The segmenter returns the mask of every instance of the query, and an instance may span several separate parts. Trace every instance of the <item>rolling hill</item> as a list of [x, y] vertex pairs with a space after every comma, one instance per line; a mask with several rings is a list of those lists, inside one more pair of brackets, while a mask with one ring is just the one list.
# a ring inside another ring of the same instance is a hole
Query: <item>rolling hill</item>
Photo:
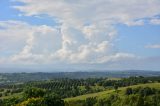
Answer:
[[[86, 103], [88, 98], [89, 99], [92, 101], [97, 101], [95, 102], [99, 101], [104, 100], [104, 101], [111, 97], [111, 96], [116, 95], [119, 97], [117, 98], [121, 101], [119, 101], [118, 102], [122, 101], [127, 98], [127, 99], [131, 97], [132, 96], [136, 96], [139, 94], [135, 94], [129, 95], [129, 96], [125, 94], [127, 88], [133, 88], [131, 89], [142, 88], [149, 88], [147, 87], [154, 89], [160, 90], [160, 83], [149, 83], [145, 84], [141, 84], [130, 86], [117, 88], [119, 89], [116, 91], [112, 89], [113, 90], [108, 90], [96, 93], [93, 93], [79, 96], [75, 97], [69, 98], [64, 99], [67, 105], [70, 106], [84, 106], [84, 103], [87, 106], [86, 104], [88, 103]], [[150, 94], [147, 98], [147, 96], [143, 98], [146, 99], [149, 101], [149, 98], [153, 96], [151, 95]], [[96, 102], [94, 106], [113, 106], [111, 105], [96, 105]], [[121, 106], [121, 102], [119, 105], [116, 106]], [[139, 105], [134, 105], [137, 106], [141, 106]], [[116, 100], [114, 101], [116, 102], [118, 101]], [[127, 105], [125, 106], [129, 106], [131, 105]], [[156, 105], [154, 106], [158, 106], [160, 105]], [[150, 106], [152, 105], [147, 105]], [[92, 104], [91, 106], [93, 106]]]

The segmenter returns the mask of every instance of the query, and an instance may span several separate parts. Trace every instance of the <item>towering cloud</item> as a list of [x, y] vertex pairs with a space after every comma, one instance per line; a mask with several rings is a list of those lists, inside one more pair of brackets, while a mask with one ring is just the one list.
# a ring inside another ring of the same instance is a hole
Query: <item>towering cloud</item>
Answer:
[[[14, 0], [14, 2], [20, 2], [24, 4], [20, 5], [14, 5], [13, 8], [20, 11], [22, 15], [29, 17], [41, 17], [46, 16], [50, 18], [55, 25], [56, 26], [40, 25], [31, 25], [24, 22], [16, 21], [0, 21], [0, 39], [7, 39], [2, 44], [0, 49], [8, 49], [7, 51], [13, 52], [9, 58], [13, 61], [17, 62], [38, 63], [55, 63], [59, 62], [74, 63], [102, 63], [118, 61], [132, 59], [137, 57], [133, 54], [120, 52], [115, 50], [115, 46], [113, 42], [118, 34], [115, 26], [119, 24], [130, 26], [135, 26], [144, 25], [147, 19], [151, 23], [157, 23], [157, 20], [153, 20], [156, 16], [160, 14], [160, 0], [134, 0], [130, 1], [126, 0]], [[14, 52], [13, 48], [17, 48], [18, 49]], [[6, 41], [9, 45], [6, 45]]]

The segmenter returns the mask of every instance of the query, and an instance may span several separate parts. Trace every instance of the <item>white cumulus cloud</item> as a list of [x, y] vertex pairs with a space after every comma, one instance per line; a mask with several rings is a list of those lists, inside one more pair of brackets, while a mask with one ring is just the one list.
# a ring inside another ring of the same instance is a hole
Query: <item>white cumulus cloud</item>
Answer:
[[[52, 63], [53, 62], [81, 63], [103, 63], [111, 61], [115, 61], [124, 60], [129, 58], [135, 58], [134, 54], [126, 53], [121, 53], [115, 52], [114, 48], [115, 46], [113, 42], [117, 35], [118, 35], [115, 26], [117, 24], [124, 24], [129, 26], [142, 25], [144, 24], [144, 18], [151, 18], [155, 16], [160, 14], [160, 0], [136, 0], [132, 1], [124, 0], [76, 0], [13, 0], [15, 1], [24, 3], [24, 5], [14, 6], [13, 7], [21, 12], [22, 15], [29, 16], [37, 16], [46, 15], [50, 17], [58, 23], [57, 27], [42, 25], [38, 26], [30, 25], [26, 23], [22, 22], [12, 21], [0, 22], [0, 39], [6, 39], [1, 44], [1, 50], [6, 49], [10, 51], [14, 51], [14, 48], [17, 48], [15, 53], [11, 56], [11, 60], [14, 61], [26, 62], [31, 63], [48, 62]], [[9, 43], [11, 45], [5, 45]]]

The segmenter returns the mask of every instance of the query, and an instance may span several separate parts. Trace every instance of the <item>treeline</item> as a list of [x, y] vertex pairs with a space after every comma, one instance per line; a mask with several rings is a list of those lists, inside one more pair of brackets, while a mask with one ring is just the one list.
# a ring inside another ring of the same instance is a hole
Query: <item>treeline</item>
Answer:
[[0, 73], [0, 84], [9, 84], [18, 83], [22, 83], [30, 81], [38, 81], [49, 80], [57, 78], [64, 78], [79, 79], [96, 78], [98, 78], [103, 77], [103, 78], [107, 77], [122, 78], [126, 78], [130, 76], [143, 76], [147, 77], [152, 76], [160, 76], [160, 72], [158, 71], [150, 71], [138, 70], [122, 71], [105, 71], [104, 69], [104, 72], [95, 72], [97, 71], [93, 72], [57, 72], [51, 73], [53, 72], [48, 73], [43, 72], [31, 73]]
[[108, 86], [112, 86], [116, 85], [120, 87], [130, 86], [131, 85], [142, 84], [156, 82], [160, 82], [160, 77], [159, 76], [157, 77], [148, 77], [139, 76], [135, 77], [123, 78], [120, 80], [109, 80], [105, 81], [107, 80], [102, 80], [98, 83], [100, 86], [104, 86], [104, 87]]

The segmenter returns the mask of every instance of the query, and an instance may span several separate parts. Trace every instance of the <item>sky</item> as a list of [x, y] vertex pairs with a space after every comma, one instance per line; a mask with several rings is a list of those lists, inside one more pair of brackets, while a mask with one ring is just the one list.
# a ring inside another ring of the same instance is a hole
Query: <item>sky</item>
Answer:
[[[83, 70], [147, 70], [153, 70], [160, 71], [160, 0], [134, 0], [130, 1], [126, 0], [58, 0], [0, 0], [0, 68], [6, 68], [35, 69], [43, 71], [53, 70], [51, 71], [60, 70], [70, 71]], [[0, 72], [4, 71], [6, 70], [1, 70]]]

